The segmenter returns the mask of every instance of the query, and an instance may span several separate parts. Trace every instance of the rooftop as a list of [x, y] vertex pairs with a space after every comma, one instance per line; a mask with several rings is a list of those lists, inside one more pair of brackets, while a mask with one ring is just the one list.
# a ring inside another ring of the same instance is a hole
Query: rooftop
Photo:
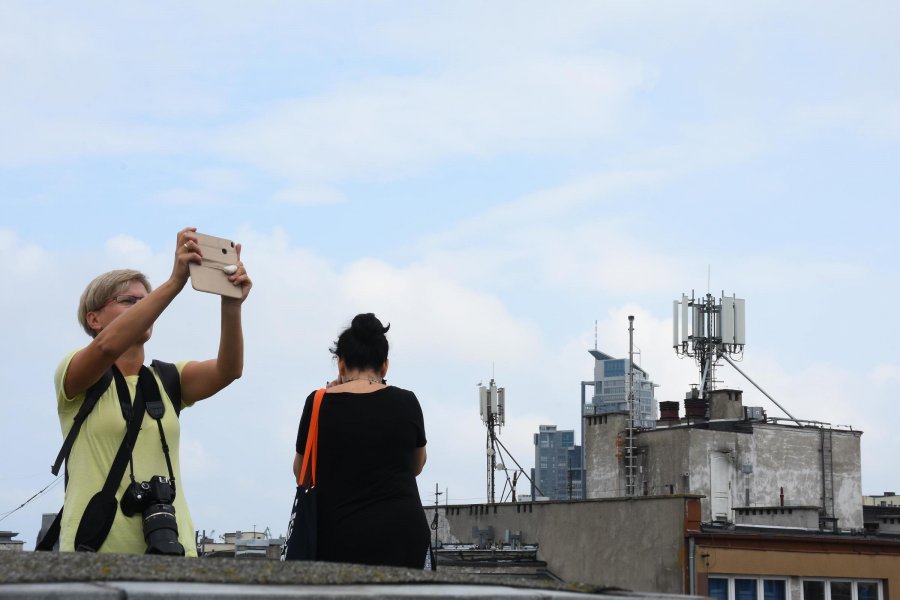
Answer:
[[0, 598], [171, 598], [275, 598], [298, 597], [336, 598], [395, 598], [399, 597], [556, 599], [599, 598], [673, 598], [669, 595], [634, 593], [615, 588], [514, 577], [484, 577], [472, 575], [331, 563], [263, 561], [234, 559], [206, 560], [164, 556], [26, 552], [0, 555]]

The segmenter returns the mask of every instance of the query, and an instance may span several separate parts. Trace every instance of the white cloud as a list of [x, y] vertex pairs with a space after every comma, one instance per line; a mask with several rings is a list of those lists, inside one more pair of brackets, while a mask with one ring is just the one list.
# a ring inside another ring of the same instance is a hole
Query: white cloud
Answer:
[[[147, 243], [173, 214], [217, 214], [223, 234], [231, 218], [249, 223], [238, 235], [255, 287], [245, 307], [246, 369], [244, 378], [183, 416], [187, 488], [198, 527], [225, 529], [261, 524], [282, 529], [292, 492], [290, 461], [299, 409], [307, 393], [335, 373], [328, 347], [355, 312], [372, 310], [392, 323], [391, 381], [417, 391], [425, 409], [431, 458], [419, 486], [425, 496], [436, 481], [456, 500], [484, 497], [484, 431], [478, 418], [474, 383], [494, 375], [509, 392], [508, 421], [501, 438], [527, 468], [533, 455], [530, 436], [540, 423], [577, 428], [578, 382], [591, 373], [592, 321], [599, 316], [599, 348], [621, 357], [627, 352], [627, 315], [633, 314], [641, 363], [661, 386], [657, 399], [680, 400], [699, 369], [671, 352], [670, 300], [712, 266], [712, 276], [749, 298], [752, 342], [742, 367], [797, 416], [863, 427], [864, 485], [889, 488], [897, 442], [887, 426], [898, 369], [878, 336], [866, 338], [846, 317], [848, 293], [873, 301], [882, 331], [890, 331], [896, 243], [886, 225], [892, 204], [862, 211], [859, 200], [891, 187], [891, 141], [897, 137], [896, 85], [882, 76], [898, 63], [891, 4], [827, 12], [781, 2], [739, 7], [700, 0], [679, 6], [576, 2], [561, 10], [536, 3], [362, 6], [349, 21], [339, 9], [306, 6], [298, 22], [295, 7], [274, 3], [259, 11], [193, 3], [163, 15], [151, 5], [123, 5], [110, 13], [7, 3], [0, 5], [0, 88], [5, 89], [0, 160], [4, 188], [15, 201], [0, 235], [10, 293], [0, 296], [15, 354], [0, 362], [0, 376], [12, 386], [0, 408], [0, 452], [23, 457], [2, 475], [36, 490], [59, 437], [49, 375], [62, 354], [87, 341], [73, 318], [79, 292], [94, 275], [110, 268], [137, 266], [158, 283], [170, 272], [174, 239]], [[157, 323], [147, 351], [164, 359], [209, 357], [218, 348], [218, 299], [186, 288]], [[768, 205], [763, 219], [734, 224], [726, 239], [693, 239], [691, 227], [715, 232], [738, 212], [718, 191], [735, 183], [770, 179], [772, 188], [799, 192], [787, 206]], [[356, 220], [359, 214], [388, 241], [330, 236], [305, 217], [312, 212]], [[178, 209], [147, 212], [119, 200], [136, 183], [150, 199]], [[725, 365], [719, 371], [726, 384], [744, 386], [747, 402], [778, 409]], [[809, 167], [847, 148], [865, 171], [847, 160], [831, 173]], [[394, 207], [393, 191], [419, 202], [415, 224]], [[88, 216], [104, 218], [108, 239], [79, 235]], [[843, 136], [799, 156], [792, 151], [823, 133]], [[805, 194], [822, 174], [836, 193]], [[109, 162], [136, 158], [144, 169], [109, 169]], [[441, 198], [455, 209], [429, 204], [433, 184], [443, 186]], [[49, 240], [45, 248], [23, 233], [40, 227]], [[32, 531], [39, 508], [11, 528]], [[882, 358], [870, 365], [851, 350], [859, 346]], [[85, 211], [67, 206], [73, 196], [92, 198]], [[670, 210], [691, 195], [697, 212]], [[127, 231], [110, 227], [111, 216], [130, 219]], [[801, 38], [808, 53], [788, 53]], [[42, 199], [40, 208], [26, 205], [29, 194]], [[233, 495], [220, 491], [237, 478]], [[43, 508], [58, 509], [59, 494]]]
[[48, 261], [52, 259], [44, 250], [34, 243], [23, 240], [12, 230], [0, 228], [0, 253], [4, 258], [4, 263], [14, 272], [20, 274], [34, 274], [49, 266]]
[[108, 255], [119, 260], [124, 264], [147, 264], [153, 257], [153, 251], [146, 243], [133, 237], [125, 235], [115, 235], [106, 242], [105, 246], [105, 250]]
[[870, 96], [845, 97], [831, 102], [806, 106], [797, 109], [794, 118], [798, 127], [808, 131], [823, 131], [828, 132], [840, 129], [845, 129], [882, 141], [896, 141], [900, 136], [900, 96]]
[[443, 74], [430, 78], [381, 78], [340, 86], [317, 97], [287, 100], [241, 126], [229, 128], [219, 138], [217, 146], [227, 156], [297, 181], [326, 181], [337, 177], [391, 179], [438, 162], [464, 157], [485, 158], [507, 153], [540, 153], [616, 129], [625, 101], [646, 80], [640, 65], [617, 59], [574, 59], [556, 58], [525, 64], [505, 64]]
[[346, 202], [346, 198], [343, 193], [333, 187], [310, 185], [306, 185], [301, 187], [297, 187], [281, 190], [275, 194], [273, 198], [276, 202], [298, 206], [314, 206], [321, 205], [338, 204]]
[[900, 367], [891, 364], [881, 363], [873, 367], [871, 376], [873, 381], [876, 385], [883, 386], [894, 384], [900, 379]]
[[512, 364], [523, 363], [533, 356], [540, 344], [539, 335], [529, 323], [513, 317], [498, 298], [461, 286], [441, 273], [420, 266], [397, 268], [383, 262], [370, 259], [354, 262], [342, 276], [340, 293], [354, 309], [350, 312], [374, 312], [384, 315], [396, 315], [395, 335], [403, 335], [405, 348], [411, 352], [428, 352], [449, 361], [485, 362], [501, 356]]
[[154, 194], [152, 200], [158, 203], [175, 207], [196, 206], [213, 206], [222, 205], [227, 202], [225, 195], [218, 193], [200, 189], [167, 189]]

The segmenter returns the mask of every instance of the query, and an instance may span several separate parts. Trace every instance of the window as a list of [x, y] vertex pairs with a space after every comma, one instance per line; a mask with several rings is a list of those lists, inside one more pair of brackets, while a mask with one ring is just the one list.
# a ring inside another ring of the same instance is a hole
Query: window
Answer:
[[825, 581], [803, 581], [803, 600], [825, 600]]
[[831, 600], [852, 600], [852, 585], [850, 581], [830, 581], [831, 595]]
[[875, 582], [860, 581], [856, 582], [857, 596], [857, 600], [879, 600], [880, 596], [879, 591], [879, 585]]
[[786, 598], [786, 582], [783, 580], [763, 580], [763, 600], [782, 600]]
[[617, 360], [610, 360], [604, 361], [604, 377], [622, 376], [625, 372], [625, 362], [622, 358]]
[[708, 595], [715, 600], [788, 600], [787, 593], [787, 579], [773, 579], [748, 576], [711, 576], [708, 580]]
[[716, 578], [710, 577], [708, 583], [708, 595], [715, 600], [728, 600], [728, 588], [729, 580], [724, 578]]
[[803, 596], [802, 600], [883, 600], [881, 589], [881, 583], [877, 581], [865, 580], [837, 579], [828, 580], [820, 579], [804, 579], [802, 585]]
[[737, 578], [734, 580], [735, 600], [757, 600], [757, 593], [758, 583], [756, 579]]

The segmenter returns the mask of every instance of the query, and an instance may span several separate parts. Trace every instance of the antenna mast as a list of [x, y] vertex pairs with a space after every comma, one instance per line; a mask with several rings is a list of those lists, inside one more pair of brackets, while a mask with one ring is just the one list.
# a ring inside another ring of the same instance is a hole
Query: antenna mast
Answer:
[[629, 324], [629, 364], [627, 394], [628, 420], [626, 435], [625, 472], [626, 477], [625, 486], [625, 492], [626, 496], [635, 496], [636, 468], [635, 461], [636, 447], [635, 424], [634, 379], [633, 352], [633, 336], [634, 328], [633, 326], [634, 316], [628, 316]]
[[708, 391], [714, 389], [712, 376], [718, 359], [723, 358], [790, 418], [800, 426], [799, 421], [793, 416], [734, 363], [733, 358], [742, 356], [745, 344], [745, 300], [730, 296], [724, 296], [724, 290], [719, 301], [708, 292], [705, 298], [694, 299], [682, 294], [681, 300], [673, 300], [673, 347], [678, 355], [695, 358], [700, 366], [701, 375], [699, 389], [702, 398], [706, 399]]
[[745, 300], [732, 296], [725, 296], [723, 291], [722, 296], [719, 300], [709, 293], [700, 298], [688, 297], [683, 293], [681, 299], [673, 301], [673, 347], [678, 355], [694, 358], [698, 364], [700, 372], [699, 391], [702, 398], [708, 398], [708, 392], [714, 389], [714, 373], [718, 359], [724, 357], [731, 363], [731, 358], [742, 356], [745, 344]]
[[[505, 497], [506, 484], [510, 484], [510, 494], [513, 502], [516, 502], [516, 485], [520, 474], [525, 476], [539, 494], [544, 494], [535, 484], [515, 458], [500, 440], [495, 430], [499, 430], [505, 423], [505, 389], [497, 387], [493, 377], [488, 386], [479, 385], [480, 410], [482, 420], [487, 429], [486, 457], [487, 461], [487, 503], [495, 503], [495, 471], [504, 471], [507, 480], [501, 495], [501, 503]], [[517, 469], [510, 477], [510, 470], [504, 462], [504, 452], [507, 459], [516, 465]]]
[[481, 417], [487, 429], [486, 451], [487, 469], [487, 503], [495, 503], [495, 471], [497, 467], [497, 449], [498, 441], [495, 429], [499, 430], [505, 423], [505, 389], [497, 387], [492, 377], [489, 386], [479, 386]]

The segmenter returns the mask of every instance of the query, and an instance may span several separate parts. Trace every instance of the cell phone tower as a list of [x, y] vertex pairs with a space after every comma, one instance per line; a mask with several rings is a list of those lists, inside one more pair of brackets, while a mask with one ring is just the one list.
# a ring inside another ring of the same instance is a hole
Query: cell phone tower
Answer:
[[699, 390], [701, 398], [708, 398], [708, 392], [713, 389], [714, 371], [720, 358], [727, 362], [768, 398], [791, 419], [800, 424], [792, 415], [735, 364], [733, 358], [742, 356], [746, 342], [745, 321], [745, 300], [732, 295], [727, 297], [723, 291], [720, 299], [709, 293], [700, 298], [688, 297], [683, 293], [680, 300], [673, 301], [673, 347], [677, 355], [695, 358], [700, 368]]
[[[520, 474], [524, 476], [540, 494], [544, 494], [535, 484], [522, 467], [500, 440], [498, 436], [499, 431], [505, 423], [505, 388], [498, 388], [493, 378], [487, 387], [479, 383], [479, 395], [481, 419], [487, 430], [486, 450], [487, 474], [487, 503], [495, 503], [495, 477], [497, 471], [504, 471], [506, 479], [501, 495], [501, 502], [505, 501], [505, 497], [511, 497], [514, 503], [516, 499], [516, 483]], [[509, 469], [505, 464], [510, 461], [515, 464], [516, 469]]]
[[713, 388], [713, 375], [718, 359], [722, 357], [731, 362], [731, 357], [742, 357], [745, 344], [745, 300], [723, 294], [720, 300], [708, 293], [704, 297], [694, 298], [693, 293], [689, 299], [684, 293], [680, 300], [673, 301], [673, 347], [678, 355], [694, 358], [698, 363], [700, 370], [699, 390], [702, 397], [707, 397], [707, 392]]
[[496, 435], [505, 423], [505, 389], [497, 387], [493, 377], [488, 386], [479, 385], [480, 414], [483, 422], [487, 429], [486, 451], [487, 467], [487, 500], [490, 504], [495, 502], [495, 472], [498, 467], [497, 459], [499, 442]]

